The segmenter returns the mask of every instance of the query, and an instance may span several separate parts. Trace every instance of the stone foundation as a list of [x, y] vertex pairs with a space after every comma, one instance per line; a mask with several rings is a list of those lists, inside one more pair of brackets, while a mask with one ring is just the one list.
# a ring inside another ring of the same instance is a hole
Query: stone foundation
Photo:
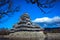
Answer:
[[40, 32], [21, 32], [11, 33], [9, 36], [11, 40], [13, 39], [14, 40], [44, 40], [45, 38], [45, 36], [42, 31]]

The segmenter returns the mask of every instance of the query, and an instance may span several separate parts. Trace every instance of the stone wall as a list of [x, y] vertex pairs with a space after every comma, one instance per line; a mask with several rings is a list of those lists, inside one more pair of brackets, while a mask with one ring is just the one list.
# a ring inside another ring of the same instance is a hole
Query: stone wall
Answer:
[[43, 34], [43, 32], [15, 32], [17, 33], [12, 33], [8, 36], [9, 35], [5, 36], [7, 35], [3, 36], [0, 36], [0, 40], [60, 40], [60, 33], [51, 33]]
[[45, 36], [42, 31], [38, 32], [18, 32], [10, 34], [9, 36], [11, 40], [13, 39], [15, 40], [19, 39], [18, 40], [20, 39], [21, 40], [44, 40], [45, 38]]
[[60, 40], [60, 33], [47, 33], [46, 36], [46, 40]]

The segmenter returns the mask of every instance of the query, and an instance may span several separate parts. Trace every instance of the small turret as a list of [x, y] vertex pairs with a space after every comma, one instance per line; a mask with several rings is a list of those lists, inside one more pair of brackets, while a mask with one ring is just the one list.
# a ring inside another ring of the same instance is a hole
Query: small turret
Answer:
[[25, 24], [29, 22], [30, 24], [30, 18], [28, 14], [26, 13], [22, 15], [20, 19], [20, 22], [17, 24]]

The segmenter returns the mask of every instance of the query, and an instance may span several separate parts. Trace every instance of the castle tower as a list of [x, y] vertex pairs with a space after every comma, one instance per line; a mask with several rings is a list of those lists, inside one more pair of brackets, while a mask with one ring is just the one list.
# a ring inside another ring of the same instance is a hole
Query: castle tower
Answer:
[[36, 23], [31, 22], [31, 20], [28, 14], [26, 13], [22, 15], [18, 23], [14, 25], [10, 32], [12, 33], [9, 34], [9, 38], [15, 40], [44, 40], [45, 36], [41, 28], [39, 28], [41, 27], [35, 24]]
[[33, 23], [32, 23], [30, 18], [28, 14], [26, 13], [22, 15], [21, 14], [20, 21], [16, 24], [15, 24], [13, 28], [12, 27], [11, 32], [15, 32], [22, 31], [38, 31], [42, 30], [39, 26], [35, 24], [33, 26]]

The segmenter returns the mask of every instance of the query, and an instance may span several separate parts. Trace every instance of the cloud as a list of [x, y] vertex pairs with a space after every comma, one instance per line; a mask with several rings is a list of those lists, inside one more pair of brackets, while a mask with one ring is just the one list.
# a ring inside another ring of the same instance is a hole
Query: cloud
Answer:
[[56, 22], [60, 22], [60, 17], [58, 16], [56, 16], [52, 18], [46, 17], [40, 18], [36, 18], [36, 19], [32, 21], [34, 22], [45, 22], [49, 23]]
[[34, 20], [32, 21], [36, 23], [37, 23], [43, 27], [60, 27], [60, 17], [58, 16], [54, 16], [56, 17], [49, 18], [49, 17], [37, 18]]

